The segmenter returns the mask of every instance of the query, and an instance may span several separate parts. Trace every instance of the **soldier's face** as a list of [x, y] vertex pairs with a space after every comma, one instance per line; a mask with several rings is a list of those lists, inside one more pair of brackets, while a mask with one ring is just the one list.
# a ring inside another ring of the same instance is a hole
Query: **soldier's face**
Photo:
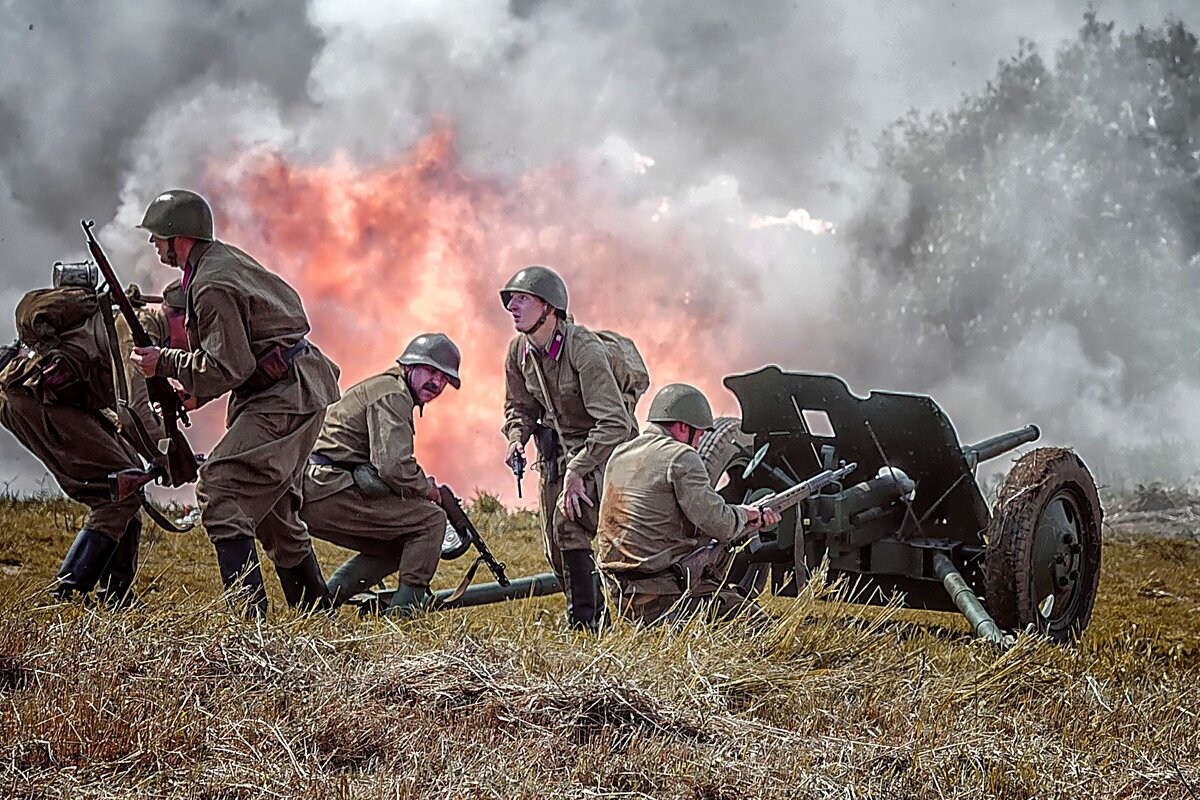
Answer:
[[156, 236], [150, 234], [149, 242], [154, 246], [159, 259], [162, 264], [167, 266], [174, 267], [178, 265], [174, 261], [170, 246], [170, 240]]
[[536, 324], [546, 309], [547, 305], [544, 301], [533, 295], [521, 292], [513, 292], [507, 306], [513, 319], [515, 329], [519, 332], [527, 332]]
[[448, 383], [446, 376], [440, 371], [425, 365], [413, 365], [408, 372], [408, 378], [409, 384], [418, 403], [423, 405], [438, 397], [443, 391]]

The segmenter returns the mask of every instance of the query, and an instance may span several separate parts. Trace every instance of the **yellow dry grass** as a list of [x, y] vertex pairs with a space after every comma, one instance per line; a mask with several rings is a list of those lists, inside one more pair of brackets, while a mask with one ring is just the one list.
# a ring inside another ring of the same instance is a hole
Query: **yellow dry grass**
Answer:
[[[1146, 539], [1108, 543], [1096, 615], [1079, 648], [1069, 650], [1026, 637], [1005, 653], [973, 639], [955, 616], [847, 604], [832, 596], [767, 600], [777, 624], [755, 634], [736, 624], [665, 632], [618, 625], [599, 640], [570, 633], [560, 625], [562, 597], [432, 615], [412, 623], [303, 616], [284, 610], [272, 575], [273, 617], [262, 626], [232, 618], [223, 608], [211, 546], [202, 534], [148, 533], [139, 585], [146, 607], [118, 614], [51, 602], [45, 592], [81, 518], [79, 507], [65, 501], [0, 499], [0, 796], [13, 797], [259, 798], [535, 797], [838, 798], [1197, 798], [1200, 789], [1200, 545]], [[486, 497], [476, 504], [478, 526], [515, 576], [544, 570], [532, 514], [511, 514]], [[438, 584], [454, 585], [469, 559], [445, 564]], [[345, 554], [321, 545], [322, 564], [330, 572]]]

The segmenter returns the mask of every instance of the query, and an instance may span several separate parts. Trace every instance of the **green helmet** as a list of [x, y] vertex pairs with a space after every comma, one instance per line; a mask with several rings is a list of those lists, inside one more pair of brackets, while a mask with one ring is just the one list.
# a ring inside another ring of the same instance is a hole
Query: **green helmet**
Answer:
[[567, 312], [568, 300], [567, 288], [561, 277], [551, 269], [543, 266], [534, 265], [526, 267], [515, 274], [500, 292], [502, 304], [506, 309], [513, 293], [520, 292], [536, 296], [563, 313]]
[[656, 394], [650, 406], [647, 419], [651, 422], [666, 424], [673, 422], [682, 422], [696, 429], [710, 430], [714, 428], [714, 420], [710, 404], [700, 390], [687, 384], [676, 383], [667, 385]]
[[424, 365], [429, 366], [443, 373], [454, 388], [459, 390], [461, 383], [459, 373], [461, 358], [459, 349], [449, 337], [442, 333], [426, 333], [418, 336], [411, 341], [397, 360], [400, 365]]
[[167, 239], [179, 236], [187, 236], [194, 239], [206, 241], [213, 241], [213, 219], [211, 209], [206, 200], [198, 194], [187, 190], [173, 189], [163, 193], [153, 200], [147, 208], [142, 222], [138, 227], [160, 238]]

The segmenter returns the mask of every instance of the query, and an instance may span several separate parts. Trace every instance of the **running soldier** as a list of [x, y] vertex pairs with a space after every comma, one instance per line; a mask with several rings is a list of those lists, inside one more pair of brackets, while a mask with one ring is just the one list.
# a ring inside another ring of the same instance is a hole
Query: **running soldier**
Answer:
[[322, 424], [327, 406], [338, 398], [338, 367], [305, 338], [310, 328], [300, 297], [286, 282], [240, 250], [214, 238], [212, 211], [202, 196], [186, 190], [170, 190], [150, 202], [141, 224], [162, 263], [184, 271], [186, 348], [135, 348], [132, 358], [146, 376], [157, 375], [178, 381], [196, 408], [229, 392], [225, 434], [200, 467], [196, 490], [203, 524], [215, 548], [222, 581], [232, 600], [246, 603], [249, 613], [266, 615], [266, 598], [255, 541], [258, 537], [274, 564], [289, 606], [327, 603], [327, 590], [306, 528], [299, 516], [303, 471]]
[[618, 447], [608, 462], [600, 511], [598, 551], [611, 599], [625, 619], [650, 624], [681, 621], [701, 611], [722, 619], [752, 608], [753, 603], [723, 581], [726, 564], [716, 563], [704, 569], [687, 569], [687, 557], [707, 547], [718, 553], [742, 531], [778, 524], [781, 515], [773, 509], [729, 504], [711, 487], [705, 466], [696, 448], [703, 432], [712, 429], [714, 422], [709, 402], [699, 390], [683, 383], [665, 386], [653, 399], [648, 416], [649, 426], [640, 436]]
[[305, 474], [302, 516], [312, 535], [360, 553], [350, 558], [331, 576], [328, 585], [335, 606], [399, 571], [399, 586], [384, 613], [409, 617], [429, 604], [429, 587], [438, 563], [447, 520], [434, 479], [426, 475], [414, 456], [414, 409], [437, 399], [447, 384], [460, 389], [460, 353], [456, 345], [443, 333], [426, 333], [412, 340], [398, 359], [397, 365], [348, 389], [342, 398], [330, 407]]
[[530, 266], [516, 273], [500, 293], [503, 305], [511, 313], [517, 334], [510, 343], [506, 359], [506, 392], [504, 433], [509, 443], [506, 459], [511, 468], [516, 458], [523, 458], [525, 444], [536, 435], [541, 475], [539, 500], [547, 558], [566, 595], [568, 620], [572, 627], [596, 631], [604, 615], [604, 604], [591, 544], [595, 534], [605, 465], [616, 446], [636, 435], [636, 425], [622, 397], [603, 343], [594, 333], [571, 322], [567, 315], [567, 286], [555, 272], [543, 266]]

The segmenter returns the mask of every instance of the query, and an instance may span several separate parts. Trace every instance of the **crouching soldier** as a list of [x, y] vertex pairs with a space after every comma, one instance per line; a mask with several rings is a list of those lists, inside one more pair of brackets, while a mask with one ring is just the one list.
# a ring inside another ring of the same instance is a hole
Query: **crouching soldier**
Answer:
[[142, 524], [139, 513], [142, 497], [139, 492], [117, 502], [110, 498], [107, 477], [110, 473], [143, 467], [136, 450], [118, 430], [111, 340], [100, 303], [108, 298], [98, 298], [93, 284], [30, 291], [16, 307], [17, 331], [26, 348], [8, 350], [0, 376], [0, 423], [45, 465], [68, 497], [89, 507], [89, 513], [62, 563], [53, 594], [62, 600], [97, 589], [97, 599], [115, 606], [131, 601]]
[[710, 485], [707, 471], [696, 448], [703, 432], [712, 429], [714, 422], [709, 402], [698, 389], [682, 383], [665, 386], [653, 399], [648, 416], [649, 426], [640, 436], [618, 447], [607, 464], [598, 530], [598, 552], [612, 600], [626, 619], [650, 624], [679, 621], [702, 611], [716, 618], [725, 618], [754, 605], [722, 579], [727, 565], [718, 558], [706, 569], [688, 569], [689, 556], [704, 550], [718, 555], [743, 530], [777, 524], [781, 517], [775, 510], [728, 504]]
[[359, 552], [343, 564], [327, 582], [335, 605], [374, 585], [391, 573], [399, 571], [399, 587], [385, 613], [408, 616], [428, 604], [430, 584], [438, 563], [447, 520], [434, 479], [427, 476], [414, 457], [414, 407], [422, 407], [439, 396], [447, 384], [459, 389], [460, 351], [444, 333], [425, 333], [413, 339], [399, 358], [397, 365], [348, 389], [340, 401], [330, 407], [305, 474], [302, 516], [313, 536]]
[[150, 202], [141, 224], [162, 263], [182, 270], [187, 344], [181, 348], [136, 347], [132, 358], [144, 374], [175, 379], [189, 396], [190, 406], [200, 406], [229, 392], [225, 434], [201, 465], [196, 490], [203, 525], [215, 548], [221, 578], [234, 603], [244, 601], [252, 614], [265, 615], [267, 604], [255, 541], [258, 537], [274, 564], [289, 606], [319, 604], [327, 601], [327, 589], [300, 514], [302, 476], [328, 406], [338, 398], [338, 367], [305, 338], [311, 328], [300, 298], [292, 287], [241, 250], [214, 239], [213, 214], [204, 198], [187, 190], [170, 190]]
[[511, 314], [517, 334], [510, 343], [506, 360], [506, 392], [504, 433], [508, 441], [507, 461], [511, 467], [531, 437], [537, 437], [541, 475], [539, 500], [547, 558], [566, 595], [568, 623], [573, 627], [595, 631], [603, 618], [604, 604], [592, 549], [605, 466], [615, 447], [635, 435], [637, 428], [621, 394], [603, 343], [596, 334], [570, 321], [567, 315], [567, 289], [559, 275], [544, 266], [530, 266], [515, 274], [500, 292], [502, 303]]

